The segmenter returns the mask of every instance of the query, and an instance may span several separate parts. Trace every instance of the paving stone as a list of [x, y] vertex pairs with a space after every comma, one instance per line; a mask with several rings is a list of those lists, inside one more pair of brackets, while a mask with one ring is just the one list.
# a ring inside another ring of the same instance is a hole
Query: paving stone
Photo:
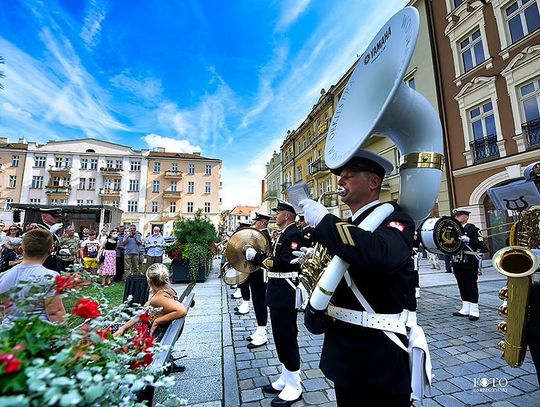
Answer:
[[312, 391], [328, 389], [330, 386], [326, 380], [322, 378], [317, 378], [313, 379], [308, 379], [303, 381], [303, 386], [306, 391]]
[[244, 402], [248, 402], [262, 399], [264, 397], [262, 392], [261, 389], [257, 388], [258, 389], [248, 390], [243, 390], [241, 393], [242, 401]]
[[304, 392], [303, 395], [303, 399], [306, 404], [311, 405], [319, 405], [321, 404], [329, 401], [324, 392], [322, 391], [313, 391], [311, 392]]

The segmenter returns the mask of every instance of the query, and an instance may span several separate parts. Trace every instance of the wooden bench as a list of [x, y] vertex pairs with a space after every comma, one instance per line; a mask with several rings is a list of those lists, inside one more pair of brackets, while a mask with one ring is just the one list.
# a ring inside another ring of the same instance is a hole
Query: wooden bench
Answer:
[[[154, 369], [161, 369], [166, 366], [167, 366], [163, 371], [164, 376], [170, 374], [172, 369], [173, 363], [172, 351], [176, 342], [182, 333], [186, 316], [175, 320], [170, 324], [162, 338], [159, 344], [163, 347], [154, 355], [153, 363], [149, 366]], [[183, 292], [179, 299], [185, 307], [187, 312], [186, 317], [189, 313], [189, 309], [194, 305], [194, 299], [195, 293], [192, 292], [195, 283], [191, 283]], [[138, 402], [147, 401], [148, 405], [151, 406], [155, 390], [153, 386], [148, 386], [139, 393], [138, 396]]]

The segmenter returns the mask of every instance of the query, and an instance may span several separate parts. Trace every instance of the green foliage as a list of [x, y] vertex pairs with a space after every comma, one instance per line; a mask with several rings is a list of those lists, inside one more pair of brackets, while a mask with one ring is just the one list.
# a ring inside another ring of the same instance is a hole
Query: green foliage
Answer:
[[206, 273], [210, 272], [210, 263], [215, 253], [216, 244], [219, 240], [215, 227], [208, 218], [203, 216], [200, 208], [195, 214], [193, 218], [182, 218], [174, 224], [174, 234], [177, 240], [176, 247], [171, 249], [174, 251], [173, 260], [178, 260], [178, 253], [181, 253], [181, 260], [188, 260], [190, 276], [193, 281], [197, 279], [199, 268], [204, 267]]

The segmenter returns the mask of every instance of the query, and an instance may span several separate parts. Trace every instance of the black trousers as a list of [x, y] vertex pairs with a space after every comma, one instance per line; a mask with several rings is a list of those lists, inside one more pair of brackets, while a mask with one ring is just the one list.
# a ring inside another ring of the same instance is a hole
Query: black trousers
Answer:
[[242, 298], [245, 301], [249, 301], [251, 297], [250, 294], [249, 283], [249, 279], [243, 283], [238, 285], [238, 288], [239, 286], [241, 292]]
[[398, 407], [406, 407], [411, 405], [410, 395], [394, 394], [386, 392], [382, 393], [373, 393], [370, 389], [356, 388], [351, 388], [340, 386], [335, 383], [335, 389], [336, 399], [338, 407], [357, 407], [362, 405], [369, 406], [374, 405]]
[[270, 314], [273, 336], [279, 361], [284, 365], [287, 370], [292, 371], [298, 371], [300, 368], [300, 358], [297, 337], [298, 337], [297, 318], [297, 310], [290, 308], [270, 308]]
[[116, 259], [116, 273], [113, 279], [116, 282], [121, 281], [124, 273], [124, 257], [123, 255], [121, 256], [117, 256]]
[[262, 281], [257, 280], [250, 277], [248, 280], [251, 291], [252, 297], [252, 301], [257, 323], [257, 326], [267, 326], [268, 314], [266, 303], [266, 289], [267, 284]]
[[540, 336], [535, 334], [529, 333], [527, 336], [527, 340], [532, 359], [536, 370], [537, 378], [540, 387]]
[[478, 271], [477, 267], [472, 268], [470, 267], [464, 267], [459, 263], [453, 263], [454, 274], [456, 278], [462, 301], [465, 301], [473, 303], [478, 303], [478, 298], [479, 298], [477, 281], [478, 279]]

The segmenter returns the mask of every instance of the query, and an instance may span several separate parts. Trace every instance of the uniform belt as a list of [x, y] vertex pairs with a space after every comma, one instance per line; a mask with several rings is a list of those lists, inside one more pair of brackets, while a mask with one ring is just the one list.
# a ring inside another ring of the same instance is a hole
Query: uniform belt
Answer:
[[404, 323], [399, 320], [400, 314], [382, 314], [370, 313], [363, 311], [352, 310], [336, 306], [329, 304], [327, 311], [327, 315], [341, 321], [368, 328], [377, 329], [396, 333], [406, 335], [406, 328]]
[[477, 255], [481, 254], [479, 252], [467, 251], [463, 251], [464, 254], [469, 255]]
[[299, 274], [298, 272], [288, 272], [284, 273], [276, 272], [270, 272], [270, 270], [267, 274], [268, 278], [288, 279], [289, 278], [297, 278]]

